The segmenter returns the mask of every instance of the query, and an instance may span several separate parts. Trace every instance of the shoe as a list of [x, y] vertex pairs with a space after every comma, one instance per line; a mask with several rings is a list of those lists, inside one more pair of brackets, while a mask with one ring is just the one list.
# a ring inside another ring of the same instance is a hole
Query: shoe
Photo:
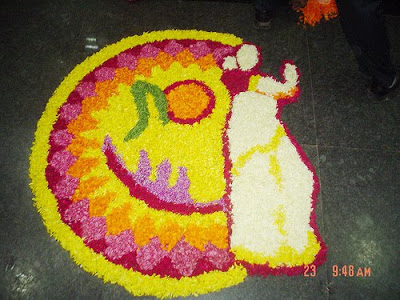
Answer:
[[374, 80], [373, 81], [368, 90], [371, 93], [375, 96], [376, 100], [381, 101], [385, 101], [389, 100], [388, 95], [390, 94], [397, 89], [400, 85], [400, 72], [398, 72], [395, 77], [392, 84], [388, 87]]
[[255, 15], [255, 20], [253, 24], [255, 29], [260, 30], [266, 30], [270, 29], [271, 26], [272, 14], [270, 11], [262, 11], [256, 10]]

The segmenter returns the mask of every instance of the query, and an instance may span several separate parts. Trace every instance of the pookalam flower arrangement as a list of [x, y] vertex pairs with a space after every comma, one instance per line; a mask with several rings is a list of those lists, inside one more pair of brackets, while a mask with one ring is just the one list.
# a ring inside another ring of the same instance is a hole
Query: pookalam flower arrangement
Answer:
[[203, 294], [238, 284], [249, 275], [302, 275], [306, 267], [321, 265], [325, 260], [326, 248], [317, 230], [314, 212], [319, 186], [314, 170], [303, 151], [280, 119], [280, 111], [285, 104], [295, 101], [299, 93], [299, 72], [291, 61], [282, 62], [282, 81], [259, 71], [261, 56], [258, 48], [233, 35], [192, 30], [169, 30], [146, 33], [124, 39], [99, 51], [74, 69], [54, 92], [38, 124], [30, 161], [30, 175], [35, 204], [49, 232], [82, 268], [108, 282], [120, 284], [134, 295], [153, 295], [161, 298]]

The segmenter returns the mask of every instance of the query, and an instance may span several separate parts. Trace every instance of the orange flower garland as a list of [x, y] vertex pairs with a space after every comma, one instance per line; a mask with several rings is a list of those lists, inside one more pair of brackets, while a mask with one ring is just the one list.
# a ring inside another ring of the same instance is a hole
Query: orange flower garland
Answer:
[[338, 16], [338, 11], [335, 0], [308, 0], [306, 6], [297, 10], [302, 14], [299, 19], [302, 23], [310, 25], [314, 27], [318, 23], [323, 19], [328, 20], [334, 18]]

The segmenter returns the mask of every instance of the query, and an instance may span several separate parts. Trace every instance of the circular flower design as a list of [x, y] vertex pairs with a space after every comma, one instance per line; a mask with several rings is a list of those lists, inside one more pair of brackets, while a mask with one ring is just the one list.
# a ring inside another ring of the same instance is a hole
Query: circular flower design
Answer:
[[[310, 205], [317, 193], [312, 169], [299, 158], [304, 154], [294, 147], [276, 116], [279, 103], [287, 103], [298, 94], [298, 74], [294, 65], [286, 61], [283, 71], [284, 83], [258, 72], [260, 61], [258, 49], [231, 35], [193, 31], [163, 31], [130, 38], [105, 48], [75, 68], [54, 93], [39, 123], [31, 158], [30, 175], [38, 209], [51, 233], [83, 268], [107, 281], [115, 282], [122, 285], [135, 295], [177, 296], [210, 292], [239, 283], [251, 272], [262, 274], [279, 270], [283, 273], [297, 273], [305, 265], [322, 260], [324, 246], [314, 225], [309, 224], [311, 214]], [[301, 201], [293, 208], [300, 210], [300, 217], [291, 225], [286, 217], [293, 211], [290, 201], [272, 201], [271, 191], [276, 193], [279, 200], [284, 195], [300, 195]], [[298, 166], [301, 191], [294, 189], [290, 184], [294, 179], [288, 173], [285, 160], [288, 156], [290, 164]], [[271, 168], [265, 172], [253, 167], [263, 161]], [[259, 187], [261, 183], [273, 187], [269, 192]], [[254, 205], [245, 205], [249, 198], [255, 197]], [[255, 125], [243, 126], [254, 117]], [[261, 210], [260, 214], [253, 211], [257, 205]], [[255, 191], [248, 190], [252, 183]]]

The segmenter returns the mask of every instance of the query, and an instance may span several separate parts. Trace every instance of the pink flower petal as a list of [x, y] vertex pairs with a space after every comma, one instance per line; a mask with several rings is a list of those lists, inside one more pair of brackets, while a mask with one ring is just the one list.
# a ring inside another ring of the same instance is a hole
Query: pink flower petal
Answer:
[[55, 152], [50, 162], [50, 165], [54, 167], [61, 175], [66, 174], [66, 173], [71, 165], [73, 165], [76, 160], [76, 157], [72, 155], [69, 151], [65, 150]]
[[191, 45], [189, 48], [192, 53], [196, 59], [198, 59], [210, 53], [211, 51], [212, 50], [208, 47], [206, 42], [204, 41], [199, 41], [196, 43]]
[[83, 222], [88, 220], [89, 216], [89, 199], [85, 199], [78, 202], [72, 203], [66, 210], [64, 215], [65, 219], [65, 220], [73, 222]]
[[119, 235], [112, 235], [106, 236], [106, 241], [107, 247], [105, 251], [105, 254], [113, 260], [121, 258], [124, 255], [128, 253], [136, 251], [137, 247], [137, 246], [134, 242], [134, 241], [131, 230], [125, 230]]
[[174, 40], [173, 40], [167, 44], [164, 48], [164, 52], [171, 55], [171, 56], [175, 56], [176, 55], [183, 50], [184, 47], [180, 44]]
[[141, 49], [140, 54], [141, 57], [150, 58], [155, 58], [158, 54], [160, 51], [161, 50], [151, 45], [146, 45]]
[[97, 81], [102, 81], [111, 80], [114, 78], [115, 74], [115, 70], [114, 68], [104, 67], [95, 71], [95, 76]]
[[217, 62], [221, 62], [225, 57], [233, 52], [233, 49], [231, 47], [227, 47], [221, 47], [214, 50], [213, 53], [214, 58]]
[[79, 183], [79, 179], [76, 178], [68, 175], [61, 177], [54, 190], [54, 195], [55, 193], [56, 198], [63, 199], [70, 199], [73, 195]]
[[122, 53], [117, 56], [117, 63], [118, 67], [126, 67], [132, 70], [134, 70], [136, 65], [136, 57], [132, 55], [124, 53]]
[[214, 264], [217, 268], [221, 268], [227, 263], [229, 263], [230, 258], [229, 253], [227, 249], [220, 249], [215, 246], [216, 245], [208, 244], [205, 250], [205, 254], [209, 261]]
[[93, 82], [83, 82], [77, 86], [75, 90], [79, 93], [82, 98], [91, 97], [96, 96], [95, 89], [95, 83]]
[[106, 234], [106, 222], [105, 217], [91, 217], [93, 218], [89, 218], [83, 222], [82, 227], [82, 233], [83, 237], [87, 239], [87, 241], [99, 240], [103, 238]]
[[198, 260], [200, 259], [202, 255], [201, 251], [190, 245], [182, 240], [172, 249], [170, 256], [173, 265], [182, 275], [186, 276], [190, 276], [196, 268]]
[[56, 146], [60, 146], [65, 147], [69, 145], [73, 138], [73, 135], [69, 133], [66, 129], [61, 130], [53, 131], [50, 138], [51, 143]]
[[163, 250], [162, 251], [161, 244], [158, 238], [153, 238], [149, 244], [140, 248], [137, 252], [137, 261], [140, 267], [145, 270], [150, 270], [154, 268], [167, 254], [167, 252]]
[[67, 123], [68, 123], [75, 119], [81, 112], [81, 104], [72, 104], [68, 103], [64, 105], [63, 105], [61, 109], [60, 110], [60, 118], [64, 119]]

